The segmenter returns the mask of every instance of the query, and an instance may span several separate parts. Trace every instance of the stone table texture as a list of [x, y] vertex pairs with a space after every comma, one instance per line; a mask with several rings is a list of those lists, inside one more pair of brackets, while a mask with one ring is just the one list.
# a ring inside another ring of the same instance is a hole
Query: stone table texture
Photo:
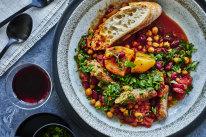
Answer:
[[[16, 107], [11, 103], [6, 95], [5, 88], [5, 80], [8, 73], [7, 71], [1, 78], [0, 76], [0, 137], [10, 137], [14, 136], [16, 130], [21, 123], [28, 117], [34, 114], [46, 112], [55, 114], [61, 117], [67, 121], [69, 124], [72, 120], [68, 117], [67, 118], [67, 113], [66, 109], [61, 102], [54, 88], [53, 89], [52, 94], [48, 102], [41, 107], [37, 109], [31, 110], [26, 110], [20, 109]], [[15, 65], [28, 62], [35, 63], [39, 65], [45, 69], [51, 74], [51, 61], [52, 41], [54, 33], [54, 28], [53, 28], [38, 42], [37, 42], [35, 46], [20, 59]], [[187, 136], [190, 137], [205, 137], [206, 135], [206, 120], [202, 125], [189, 135]], [[88, 131], [81, 129], [79, 129], [77, 125], [73, 125], [72, 130], [76, 133], [78, 137], [84, 137], [84, 133]]]

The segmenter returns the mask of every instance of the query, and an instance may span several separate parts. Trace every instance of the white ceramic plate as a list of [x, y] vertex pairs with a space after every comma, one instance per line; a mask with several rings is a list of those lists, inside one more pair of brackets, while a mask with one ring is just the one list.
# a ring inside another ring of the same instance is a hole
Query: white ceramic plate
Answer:
[[[56, 30], [58, 32], [58, 28], [62, 28], [61, 35], [54, 37], [58, 39], [53, 43], [58, 43], [58, 47], [56, 53], [57, 58], [56, 63], [56, 70], [64, 93], [66, 98], [77, 113], [85, 122], [95, 129], [106, 135], [111, 136], [146, 136], [144, 137], [153, 136], [167, 136], [172, 135], [186, 127], [199, 116], [206, 106], [206, 95], [205, 90], [203, 90], [206, 78], [206, 21], [206, 15], [204, 12], [196, 2], [192, 0], [156, 0], [156, 2], [160, 4], [167, 15], [177, 22], [183, 29], [188, 37], [189, 41], [194, 44], [198, 51], [193, 54], [193, 60], [201, 61], [196, 71], [192, 73], [194, 90], [192, 92], [176, 105], [169, 109], [168, 118], [165, 120], [153, 123], [152, 128], [138, 127], [133, 127], [126, 125], [120, 126], [119, 121], [112, 119], [108, 119], [105, 114], [97, 110], [89, 104], [84, 92], [82, 92], [83, 88], [78, 75], [76, 64], [73, 58], [75, 54], [75, 50], [82, 35], [87, 33], [93, 19], [97, 16], [99, 9], [103, 9], [111, 3], [121, 1], [119, 0], [84, 0], [74, 11], [62, 27], [61, 21], [65, 21], [64, 17], [68, 13], [65, 13]], [[121, 0], [122, 2], [129, 0]]]

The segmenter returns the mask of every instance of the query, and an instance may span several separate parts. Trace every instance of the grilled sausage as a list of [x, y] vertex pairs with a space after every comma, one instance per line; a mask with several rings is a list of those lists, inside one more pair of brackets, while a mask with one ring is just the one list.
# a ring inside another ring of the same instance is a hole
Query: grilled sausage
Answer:
[[[121, 93], [120, 97], [118, 97], [115, 101], [116, 104], [123, 102], [129, 103], [141, 101], [145, 101], [155, 97], [157, 96], [157, 92], [155, 90], [149, 91], [144, 90], [140, 89], [135, 89], [132, 91], [126, 91], [122, 93]], [[133, 100], [129, 99], [131, 98], [129, 97], [134, 98]]]
[[157, 106], [156, 111], [156, 115], [159, 120], [162, 120], [166, 118], [168, 113], [168, 108], [167, 103], [168, 105], [168, 100], [169, 86], [167, 85], [166, 84], [164, 90], [163, 88], [164, 96], [163, 94], [162, 98], [159, 98], [158, 96]]
[[95, 60], [92, 60], [87, 62], [87, 66], [91, 65], [93, 69], [94, 70], [90, 72], [92, 76], [95, 76], [98, 80], [102, 80], [104, 82], [113, 82], [113, 80], [110, 75], [109, 75], [105, 72], [104, 71], [100, 64]]

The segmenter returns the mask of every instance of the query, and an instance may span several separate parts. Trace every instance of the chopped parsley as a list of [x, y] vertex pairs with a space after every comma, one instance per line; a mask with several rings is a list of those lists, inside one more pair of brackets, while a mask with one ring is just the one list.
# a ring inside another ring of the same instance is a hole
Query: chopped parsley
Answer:
[[[108, 87], [107, 91], [106, 89], [103, 94], [105, 95], [104, 99], [105, 101], [108, 105], [112, 105], [113, 104], [115, 99], [120, 96], [120, 85], [116, 83], [112, 83], [114, 84], [109, 84]], [[109, 100], [109, 96], [111, 99], [112, 100]]]
[[189, 95], [189, 94], [193, 89], [193, 85], [190, 85], [186, 91], [186, 94]]
[[139, 119], [143, 119], [143, 115], [141, 115], [137, 118]]
[[132, 62], [128, 61], [128, 58], [124, 63], [125, 68], [126, 67], [129, 67], [134, 68], [136, 65]]
[[156, 107], [152, 107], [152, 111], [156, 116]]
[[146, 113], [146, 116], [149, 116], [150, 114], [151, 113]]

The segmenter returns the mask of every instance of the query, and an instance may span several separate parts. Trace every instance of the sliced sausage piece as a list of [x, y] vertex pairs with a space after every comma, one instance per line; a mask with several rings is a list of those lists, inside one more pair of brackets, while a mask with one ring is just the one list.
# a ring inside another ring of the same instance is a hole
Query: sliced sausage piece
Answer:
[[123, 102], [128, 103], [136, 102], [140, 101], [144, 101], [148, 100], [157, 96], [157, 92], [155, 90], [149, 91], [144, 90], [140, 89], [135, 89], [132, 91], [126, 91], [122, 93], [121, 93], [120, 97], [118, 97], [115, 101], [116, 104]]
[[102, 80], [104, 82], [113, 82], [113, 80], [110, 75], [105, 72], [104, 71], [100, 64], [101, 63], [99, 63], [95, 60], [91, 60], [87, 62], [87, 66], [91, 65], [93, 69], [94, 70], [90, 72], [92, 76], [95, 76], [98, 80]]
[[158, 99], [156, 109], [156, 115], [159, 120], [162, 120], [166, 118], [168, 113], [168, 104], [167, 106], [168, 102], [168, 98], [169, 90], [169, 86], [167, 85], [165, 85], [164, 92], [163, 91], [164, 95], [163, 94], [162, 98], [157, 97], [159, 98]]

